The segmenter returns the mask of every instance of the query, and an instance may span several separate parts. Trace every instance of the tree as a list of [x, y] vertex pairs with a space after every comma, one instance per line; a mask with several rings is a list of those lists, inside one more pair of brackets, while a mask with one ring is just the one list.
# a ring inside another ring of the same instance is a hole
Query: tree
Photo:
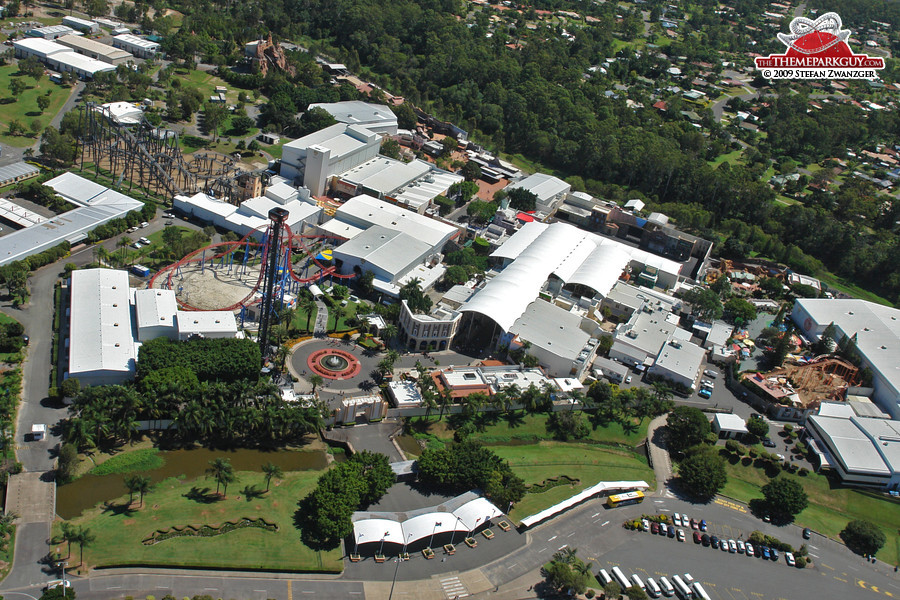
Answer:
[[72, 443], [66, 443], [61, 446], [57, 462], [57, 480], [61, 483], [65, 483], [71, 480], [74, 476], [75, 468], [78, 462], [77, 453], [77, 449]]
[[605, 598], [610, 599], [618, 598], [622, 595], [622, 590], [621, 585], [615, 581], [611, 581], [603, 586], [603, 593]]
[[19, 77], [15, 77], [11, 79], [8, 87], [14, 98], [18, 98], [27, 88], [27, 84]]
[[417, 278], [413, 278], [400, 289], [399, 296], [400, 300], [406, 300], [410, 310], [414, 313], [426, 313], [431, 309], [432, 303], [431, 298], [424, 293], [421, 287], [421, 280]]
[[314, 374], [309, 377], [309, 381], [312, 386], [313, 394], [315, 391], [325, 380], [319, 374]]
[[760, 440], [768, 437], [770, 429], [768, 422], [761, 418], [751, 418], [745, 423], [749, 434]]
[[227, 494], [227, 485], [235, 481], [236, 477], [234, 473], [233, 467], [228, 459], [222, 458], [217, 458], [209, 462], [210, 467], [206, 471], [207, 475], [213, 477], [217, 484], [216, 493], [218, 496], [220, 485], [224, 486], [223, 496]]
[[124, 482], [130, 494], [129, 506], [133, 503], [133, 493], [139, 493], [140, 499], [140, 506], [143, 507], [143, 496], [151, 490], [151, 478], [146, 475], [133, 475], [125, 478]]
[[773, 479], [762, 488], [764, 503], [770, 515], [781, 520], [790, 521], [808, 506], [808, 497], [801, 484], [794, 480], [784, 477], [778, 477]]
[[679, 452], [704, 442], [711, 429], [710, 424], [705, 414], [698, 408], [683, 406], [678, 406], [669, 414], [667, 423], [668, 435], [668, 446], [671, 451]]
[[54, 127], [48, 126], [43, 132], [41, 139], [41, 143], [40, 150], [43, 156], [63, 165], [69, 165], [74, 162], [76, 155], [76, 140], [69, 132], [62, 133]]
[[846, 527], [841, 531], [840, 536], [843, 541], [853, 552], [863, 555], [874, 555], [883, 547], [886, 542], [886, 537], [884, 533], [876, 524], [866, 520], [855, 520], [848, 523]]
[[688, 455], [679, 465], [678, 471], [681, 484], [686, 492], [698, 499], [707, 500], [713, 497], [723, 488], [727, 481], [727, 476], [724, 461], [713, 446], [696, 446], [688, 450]]
[[626, 597], [630, 600], [646, 600], [648, 596], [644, 589], [638, 586], [634, 585], [626, 589], [625, 592]]
[[473, 161], [468, 161], [463, 167], [460, 173], [463, 175], [466, 181], [474, 182], [480, 179], [482, 175], [481, 166]]
[[214, 137], [218, 137], [219, 128], [225, 120], [227, 116], [227, 112], [224, 106], [220, 104], [216, 104], [208, 103], [204, 111], [204, 128], [207, 133], [213, 132]]
[[386, 137], [382, 142], [380, 150], [380, 154], [399, 161], [401, 154], [401, 147], [398, 141], [391, 138]]
[[473, 200], [466, 206], [466, 214], [477, 222], [484, 223], [490, 221], [494, 216], [498, 208], [497, 204], [493, 202], [486, 202], [478, 200]]
[[717, 293], [710, 289], [705, 288], [696, 287], [684, 294], [684, 300], [691, 305], [695, 314], [703, 319], [712, 320], [720, 318], [723, 313], [723, 305]]
[[255, 125], [255, 121], [247, 115], [238, 115], [231, 118], [231, 131], [237, 135], [246, 135]]
[[61, 525], [61, 535], [62, 539], [67, 545], [67, 551], [66, 560], [71, 556], [71, 547], [72, 543], [77, 543], [79, 530], [75, 525], [65, 520]]
[[49, 97], [45, 95], [37, 96], [36, 102], [39, 108], [41, 115], [49, 106], [51, 101]]
[[271, 462], [263, 464], [261, 468], [265, 476], [266, 486], [266, 492], [269, 492], [270, 483], [271, 479], [276, 478], [281, 479], [283, 476], [283, 472], [281, 467]]
[[83, 552], [85, 547], [90, 547], [96, 539], [96, 537], [89, 528], [85, 528], [79, 527], [76, 534], [75, 540], [79, 546], [80, 554], [79, 563], [83, 566]]
[[724, 312], [732, 317], [732, 321], [746, 323], [757, 318], [757, 311], [755, 306], [749, 302], [743, 299], [734, 297], [728, 300], [724, 305]]
[[781, 333], [774, 341], [771, 351], [766, 351], [766, 355], [773, 365], [777, 367], [782, 365], [793, 345], [791, 339], [791, 333], [786, 331]]
[[524, 211], [532, 211], [536, 209], [537, 200], [537, 196], [529, 190], [522, 188], [513, 188], [508, 191], [509, 206], [514, 209]]
[[8, 134], [12, 136], [19, 136], [24, 134], [26, 130], [25, 126], [17, 119], [10, 120], [8, 127]]
[[590, 566], [576, 556], [577, 549], [567, 548], [565, 550], [555, 553], [551, 561], [544, 569], [544, 574], [548, 584], [560, 591], [571, 590], [578, 594], [584, 593], [591, 578]]

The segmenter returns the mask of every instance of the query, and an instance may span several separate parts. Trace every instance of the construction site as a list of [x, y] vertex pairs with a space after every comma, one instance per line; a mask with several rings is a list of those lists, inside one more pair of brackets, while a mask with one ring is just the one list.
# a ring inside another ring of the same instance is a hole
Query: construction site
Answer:
[[824, 401], [841, 401], [845, 398], [848, 388], [859, 384], [860, 375], [857, 367], [846, 361], [831, 355], [823, 355], [807, 361], [800, 361], [788, 364], [765, 373], [747, 373], [744, 380], [751, 384], [759, 395], [775, 403], [802, 410], [815, 410]]

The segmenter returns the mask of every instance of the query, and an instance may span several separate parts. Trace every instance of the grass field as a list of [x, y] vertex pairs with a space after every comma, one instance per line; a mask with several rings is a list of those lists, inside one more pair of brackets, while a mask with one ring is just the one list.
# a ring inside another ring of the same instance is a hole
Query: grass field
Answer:
[[[548, 418], [546, 414], [530, 414], [522, 416], [518, 414], [513, 417], [498, 416], [494, 422], [485, 424], [472, 434], [471, 439], [487, 444], [515, 441], [551, 441], [553, 436], [547, 431], [546, 424]], [[604, 427], [593, 428], [586, 442], [631, 447], [635, 447], [646, 438], [649, 421], [645, 420], [628, 432], [618, 423], [612, 423]], [[447, 419], [439, 420], [437, 415], [432, 415], [427, 420], [423, 417], [410, 420], [413, 430], [418, 433], [430, 434], [440, 439], [452, 439], [454, 433], [449, 427]]]
[[[63, 105], [71, 92], [71, 88], [57, 85], [49, 81], [48, 77], [42, 77], [37, 83], [30, 77], [18, 75], [18, 65], [5, 65], [0, 68], [0, 93], [3, 97], [0, 101], [0, 142], [16, 147], [28, 147], [36, 144], [37, 138], [33, 137], [7, 135], [9, 124], [16, 119], [30, 131], [31, 123], [36, 120], [41, 123], [41, 129], [47, 126]], [[14, 99], [9, 91], [9, 85], [14, 77], [26, 83], [27, 89]], [[37, 98], [46, 94], [49, 92], [50, 103], [47, 109], [41, 113], [37, 104]]]
[[[198, 567], [292, 571], [341, 572], [342, 566], [340, 550], [317, 552], [303, 545], [293, 523], [298, 501], [314, 488], [320, 471], [287, 472], [283, 481], [274, 481], [269, 494], [261, 497], [248, 497], [241, 491], [249, 484], [262, 491], [266, 485], [261, 472], [238, 472], [239, 481], [231, 485], [227, 499], [214, 499], [215, 486], [208, 480], [188, 481], [172, 478], [162, 481], [144, 500], [144, 507], [138, 510], [127, 510], [128, 495], [124, 495], [105, 508], [99, 507], [86, 512], [72, 523], [89, 528], [97, 540], [84, 551], [85, 564], [90, 567], [132, 564], [177, 567]], [[190, 524], [215, 524], [245, 518], [262, 517], [277, 524], [279, 528], [275, 533], [251, 528], [236, 530], [223, 536], [174, 538], [152, 545], [144, 545], [140, 542], [155, 530]], [[69, 561], [73, 566], [79, 560], [76, 546]], [[55, 544], [53, 549], [66, 554], [65, 544]], [[58, 536], [60, 524], [56, 522], [53, 535]]]
[[[900, 501], [896, 501], [876, 493], [834, 486], [827, 477], [813, 473], [805, 476], [785, 474], [780, 475], [798, 481], [805, 489], [809, 498], [809, 506], [796, 517], [796, 524], [810, 528], [835, 539], [839, 539], [838, 535], [850, 520], [857, 519], [871, 520], [884, 530], [889, 543], [877, 554], [878, 558], [889, 564], [900, 564], [897, 532], [900, 528]], [[762, 497], [760, 490], [769, 480], [764, 471], [752, 466], [739, 465], [727, 464], [729, 479], [722, 494], [745, 502]]]
[[827, 271], [816, 273], [817, 277], [831, 288], [847, 294], [853, 297], [888, 306], [892, 306], [891, 302], [873, 292], [864, 289], [854, 284], [848, 282], [842, 278]]
[[90, 474], [97, 475], [104, 475], [116, 473], [123, 473], [147, 471], [161, 467], [165, 462], [163, 458], [159, 455], [159, 449], [150, 447], [115, 455], [92, 469]]
[[718, 168], [721, 164], [726, 162], [733, 164], [741, 161], [743, 150], [735, 150], [733, 151], [719, 156], [714, 160], [709, 162], [710, 166], [714, 168]]
[[540, 483], [547, 479], [561, 475], [580, 480], [576, 485], [561, 485], [543, 492], [528, 493], [522, 501], [515, 505], [509, 516], [517, 521], [560, 502], [584, 489], [601, 481], [622, 480], [644, 480], [652, 487], [655, 481], [653, 472], [644, 459], [635, 453], [624, 450], [614, 450], [583, 444], [552, 442], [541, 442], [536, 444], [508, 446], [488, 446], [499, 456], [509, 462], [515, 473], [524, 479], [527, 484]]

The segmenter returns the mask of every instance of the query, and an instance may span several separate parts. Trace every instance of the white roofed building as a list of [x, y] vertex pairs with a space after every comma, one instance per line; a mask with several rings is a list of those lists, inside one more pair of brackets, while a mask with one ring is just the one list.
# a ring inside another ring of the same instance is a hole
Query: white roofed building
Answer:
[[53, 40], [62, 36], [74, 33], [74, 30], [70, 27], [66, 25], [51, 25], [30, 30], [26, 32], [26, 36], [33, 38], [39, 38], [47, 40]]
[[104, 385], [121, 383], [134, 377], [136, 362], [136, 351], [132, 328], [132, 316], [128, 274], [124, 271], [105, 269], [88, 269], [72, 271], [70, 290], [71, 294], [69, 324], [68, 369], [66, 378], [76, 377], [82, 385]]
[[353, 196], [365, 194], [382, 199], [386, 198], [417, 213], [422, 214], [432, 205], [432, 200], [439, 195], [446, 194], [452, 184], [464, 181], [462, 176], [439, 169], [426, 161], [417, 159], [407, 163], [379, 155], [374, 158], [339, 175], [334, 184], [334, 192]]
[[87, 33], [94, 34], [99, 33], [100, 29], [100, 24], [94, 21], [84, 19], [70, 15], [68, 15], [63, 17], [62, 21], [62, 25]]
[[536, 210], [546, 215], [550, 214], [566, 197], [571, 190], [571, 185], [556, 177], [541, 173], [536, 173], [507, 186], [506, 190], [519, 188], [526, 189], [537, 196]]
[[178, 311], [176, 315], [177, 333], [177, 339], [181, 341], [187, 340], [194, 336], [206, 338], [235, 338], [237, 333], [237, 323], [234, 313], [230, 311]]
[[873, 375], [874, 401], [895, 419], [900, 418], [900, 323], [900, 310], [858, 299], [812, 299], [804, 298], [796, 300], [791, 317], [809, 341], [817, 341], [830, 323], [834, 323], [838, 342], [844, 337], [855, 337], [857, 349], [862, 360], [862, 366], [870, 369]]
[[403, 232], [430, 245], [436, 252], [440, 252], [447, 241], [459, 234], [459, 229], [453, 226], [367, 195], [360, 195], [349, 200], [338, 208], [332, 221], [326, 222], [326, 225], [335, 221], [349, 225], [357, 229], [358, 233], [375, 225]]
[[852, 486], [873, 487], [885, 490], [900, 490], [900, 421], [856, 416], [847, 417], [812, 415], [806, 420], [806, 429], [822, 452], [820, 468], [830, 466], [839, 474], [844, 484]]
[[177, 339], [177, 333], [175, 319], [177, 312], [177, 304], [174, 291], [162, 289], [141, 289], [134, 292], [136, 327], [139, 341], [144, 342], [160, 337], [167, 337], [171, 339]]
[[323, 194], [331, 178], [376, 157], [380, 151], [381, 136], [361, 126], [338, 123], [286, 144], [282, 148], [281, 176], [307, 187], [315, 197]]
[[690, 389], [695, 389], [697, 380], [706, 352], [703, 348], [691, 342], [674, 337], [662, 345], [653, 364], [649, 369], [648, 373], [674, 382]]
[[70, 34], [56, 38], [56, 42], [71, 49], [77, 53], [113, 65], [123, 64], [129, 61], [133, 58], [132, 54], [124, 50], [116, 48], [92, 39], [83, 36]]
[[267, 189], [266, 195], [245, 200], [238, 206], [211, 197], [204, 193], [200, 192], [192, 196], [175, 196], [173, 203], [174, 208], [200, 219], [236, 233], [242, 237], [251, 233], [258, 238], [263, 235], [269, 222], [268, 213], [272, 208], [278, 207], [287, 210], [289, 214], [286, 223], [293, 233], [298, 234], [306, 232], [309, 228], [317, 226], [322, 214], [322, 208], [300, 200], [280, 187], [270, 195]]
[[396, 116], [388, 106], [360, 101], [345, 101], [333, 103], [314, 103], [309, 105], [308, 110], [319, 108], [329, 113], [336, 121], [350, 125], [358, 125], [363, 126], [375, 133], [391, 135], [396, 135], [398, 131], [398, 124]]
[[70, 47], [42, 37], [31, 37], [13, 41], [14, 52], [17, 58], [35, 57], [52, 69], [61, 72], [72, 72], [84, 79], [92, 78], [95, 73], [114, 70], [115, 66], [106, 62], [77, 53]]
[[[111, 103], [103, 104], [101, 108], [107, 109], [111, 118], [120, 125], [130, 126], [140, 123], [143, 117], [143, 111], [139, 106], [129, 102], [120, 101]], [[99, 107], [94, 109], [99, 111]]]
[[135, 56], [141, 58], [152, 58], [159, 52], [160, 44], [131, 34], [122, 34], [113, 37], [113, 46], [129, 52]]

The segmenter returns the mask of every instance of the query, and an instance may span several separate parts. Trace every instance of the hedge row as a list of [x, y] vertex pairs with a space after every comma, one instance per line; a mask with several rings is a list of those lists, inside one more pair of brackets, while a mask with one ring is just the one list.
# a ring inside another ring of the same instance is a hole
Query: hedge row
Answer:
[[177, 526], [164, 530], [156, 530], [141, 542], [145, 545], [152, 545], [176, 537], [212, 537], [240, 529], [250, 527], [262, 529], [266, 531], [274, 532], [278, 530], [278, 526], [260, 517], [256, 519], [245, 518], [237, 521], [228, 521], [218, 526], [204, 525], [198, 527], [193, 525]]

